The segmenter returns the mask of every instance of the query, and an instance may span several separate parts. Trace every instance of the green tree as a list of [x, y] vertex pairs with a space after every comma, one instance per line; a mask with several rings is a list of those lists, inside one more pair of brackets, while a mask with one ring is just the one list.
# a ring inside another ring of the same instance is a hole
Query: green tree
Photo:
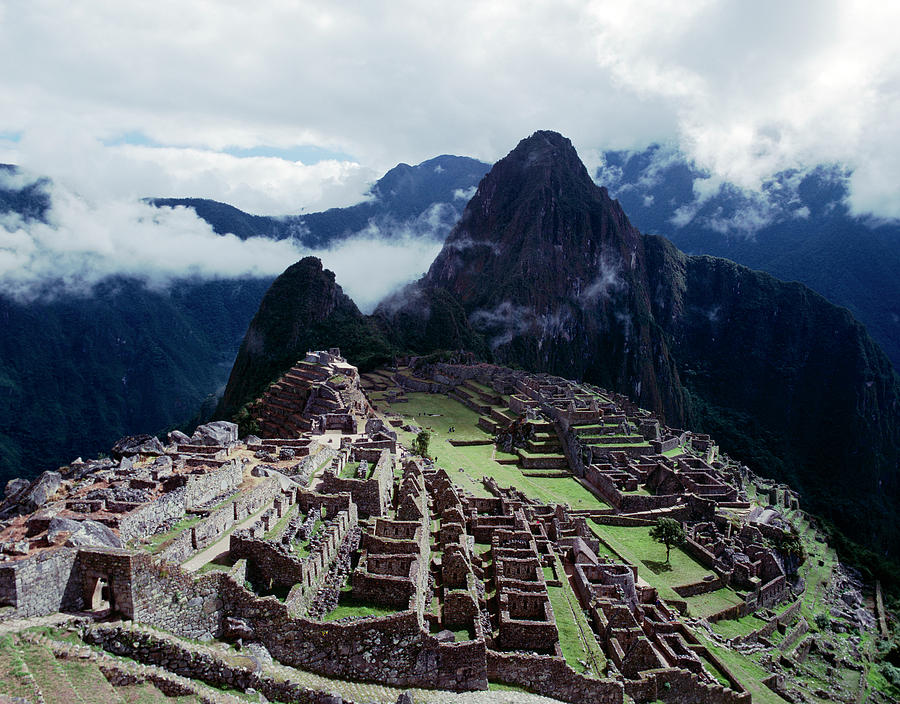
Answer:
[[427, 430], [421, 430], [412, 443], [412, 449], [413, 453], [423, 457], [427, 457], [428, 453], [431, 436], [431, 433]]
[[671, 518], [662, 517], [658, 519], [656, 523], [650, 530], [650, 537], [655, 541], [666, 546], [666, 564], [670, 564], [670, 551], [672, 547], [679, 546], [683, 544], [686, 540], [686, 535], [681, 523]]

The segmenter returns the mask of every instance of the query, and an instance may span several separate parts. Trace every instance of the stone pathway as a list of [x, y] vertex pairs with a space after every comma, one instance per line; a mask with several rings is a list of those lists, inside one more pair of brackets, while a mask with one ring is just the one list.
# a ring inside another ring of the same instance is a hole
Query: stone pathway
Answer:
[[76, 614], [55, 613], [50, 615], [20, 619], [11, 619], [0, 622], [0, 634], [19, 632], [29, 628], [47, 626], [58, 626], [73, 621], [78, 620], [83, 617]]

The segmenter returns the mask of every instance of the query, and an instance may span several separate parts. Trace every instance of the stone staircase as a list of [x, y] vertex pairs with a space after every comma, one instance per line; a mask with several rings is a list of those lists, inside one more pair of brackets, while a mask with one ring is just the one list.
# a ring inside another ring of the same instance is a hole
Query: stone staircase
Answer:
[[519, 468], [528, 473], [536, 473], [541, 476], [556, 477], [565, 477], [570, 475], [568, 461], [563, 452], [561, 443], [553, 423], [546, 421], [538, 421], [533, 424], [535, 429], [533, 437], [528, 440], [525, 447], [517, 450]]

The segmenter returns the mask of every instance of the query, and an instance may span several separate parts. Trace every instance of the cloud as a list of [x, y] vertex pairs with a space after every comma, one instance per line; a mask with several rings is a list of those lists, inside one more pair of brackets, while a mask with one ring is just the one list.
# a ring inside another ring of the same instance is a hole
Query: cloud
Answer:
[[309, 251], [312, 255], [320, 257], [325, 267], [335, 272], [337, 281], [364, 313], [371, 313], [379, 302], [386, 296], [423, 275], [441, 249], [441, 243], [432, 239], [403, 234], [388, 239], [370, 232], [343, 240], [335, 247], [325, 250]]
[[597, 31], [596, 58], [621, 84], [645, 96], [662, 100], [667, 111], [678, 115], [678, 144], [701, 168], [744, 187], [759, 190], [769, 176], [789, 168], [808, 168], [820, 163], [842, 162], [852, 168], [850, 203], [857, 211], [900, 212], [892, 185], [900, 180], [900, 101], [900, 54], [892, 31], [900, 21], [900, 6], [875, 1], [807, 0], [787, 4], [769, 0], [753, 4], [707, 0], [695, 3], [620, 3], [604, 0], [591, 4]]
[[500, 347], [511, 342], [514, 338], [524, 334], [533, 329], [536, 323], [536, 317], [534, 312], [531, 308], [513, 303], [509, 301], [504, 301], [490, 309], [480, 309], [473, 311], [469, 317], [469, 321], [473, 328], [487, 337], [491, 349], [495, 350]]
[[[277, 276], [291, 263], [307, 255], [318, 256], [336, 275], [337, 281], [362, 309], [368, 313], [382, 296], [423, 274], [440, 249], [440, 242], [431, 237], [423, 237], [421, 230], [429, 221], [428, 216], [406, 228], [380, 229], [373, 225], [330, 248], [316, 250], [303, 247], [295, 239], [275, 240], [259, 237], [242, 240], [231, 234], [219, 235], [189, 207], [157, 208], [136, 199], [102, 199], [97, 203], [55, 183], [41, 182], [51, 197], [46, 221], [25, 220], [13, 212], [0, 216], [0, 293], [23, 302], [65, 295], [90, 295], [94, 285], [112, 276], [130, 277], [153, 289], [163, 289], [176, 279], [212, 279]], [[2, 178], [5, 185], [27, 185], [29, 177], [19, 174]]]
[[[639, 148], [653, 142], [673, 143], [714, 176], [758, 190], [767, 177], [785, 169], [839, 162], [852, 168], [850, 204], [858, 212], [900, 216], [894, 185], [900, 181], [900, 55], [894, 35], [900, 20], [900, 5], [879, 0], [800, 0], [796, 2], [716, 0], [682, 3], [561, 0], [555, 3], [486, 3], [469, 0], [425, 7], [412, 0], [373, 4], [317, 4], [310, 0], [272, 1], [264, 12], [242, 3], [92, 3], [90, 11], [64, 0], [32, 0], [4, 13], [0, 28], [0, 63], [17, 69], [0, 74], [0, 134], [18, 137], [0, 140], [0, 159], [24, 164], [83, 192], [106, 189], [113, 197], [183, 195], [233, 200], [239, 207], [264, 214], [308, 211], [362, 197], [366, 180], [401, 161], [415, 163], [442, 153], [466, 154], [493, 162], [535, 129], [556, 129], [570, 137], [590, 166], [602, 149]], [[276, 156], [296, 153], [300, 147], [353, 156], [317, 167]], [[271, 161], [235, 157], [265, 148]], [[138, 144], [121, 144], [122, 135], [143, 135]]]
[[608, 299], [614, 294], [625, 290], [627, 286], [621, 275], [622, 271], [621, 263], [604, 253], [601, 257], [598, 267], [598, 275], [576, 296], [582, 304], [600, 299]]
[[269, 156], [238, 156], [206, 149], [183, 147], [165, 147], [131, 144], [105, 144], [99, 139], [82, 135], [69, 136], [45, 127], [32, 129], [15, 144], [15, 152], [7, 160], [28, 164], [28, 170], [46, 175], [55, 182], [95, 200], [106, 198], [133, 199], [144, 197], [202, 197], [222, 201], [253, 214], [288, 215], [350, 205], [361, 201], [376, 176], [375, 172], [354, 162], [325, 159], [310, 165]]

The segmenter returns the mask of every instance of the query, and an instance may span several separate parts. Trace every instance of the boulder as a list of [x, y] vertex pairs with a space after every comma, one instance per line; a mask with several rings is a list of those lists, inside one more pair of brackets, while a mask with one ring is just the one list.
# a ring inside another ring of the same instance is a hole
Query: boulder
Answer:
[[230, 617], [226, 617], [224, 625], [224, 639], [233, 641], [240, 639], [252, 639], [254, 635], [254, 630], [245, 619]]
[[244, 438], [244, 443], [248, 445], [257, 445], [262, 443], [262, 439], [255, 435], [251, 434]]
[[24, 497], [24, 502], [28, 510], [32, 511], [44, 505], [48, 500], [59, 489], [61, 481], [61, 476], [58, 472], [52, 471], [45, 471], [30, 487]]
[[211, 446], [226, 446], [238, 441], [238, 426], [233, 423], [225, 421], [215, 421], [197, 427], [190, 440], [192, 444]]
[[414, 704], [414, 701], [410, 691], [403, 691], [398, 697], [395, 704]]
[[191, 444], [191, 437], [181, 431], [177, 430], [173, 430], [167, 434], [167, 440], [169, 444]]
[[65, 541], [65, 545], [71, 547], [108, 547], [119, 548], [123, 547], [121, 540], [110, 528], [96, 521], [90, 520], [77, 521], [64, 518], [54, 518], [50, 522], [48, 529], [48, 540], [52, 543], [56, 543], [63, 537], [61, 533], [68, 533], [68, 537]]
[[27, 480], [22, 478], [13, 478], [7, 482], [5, 489], [5, 497], [8, 498], [15, 496], [28, 487], [31, 483]]
[[117, 441], [111, 449], [111, 453], [114, 458], [119, 459], [125, 456], [132, 456], [140, 454], [153, 455], [164, 455], [165, 449], [160, 441], [157, 437], [145, 434], [140, 435], [126, 436]]
[[31, 546], [27, 540], [22, 540], [3, 544], [3, 551], [9, 554], [18, 555], [28, 555]]

